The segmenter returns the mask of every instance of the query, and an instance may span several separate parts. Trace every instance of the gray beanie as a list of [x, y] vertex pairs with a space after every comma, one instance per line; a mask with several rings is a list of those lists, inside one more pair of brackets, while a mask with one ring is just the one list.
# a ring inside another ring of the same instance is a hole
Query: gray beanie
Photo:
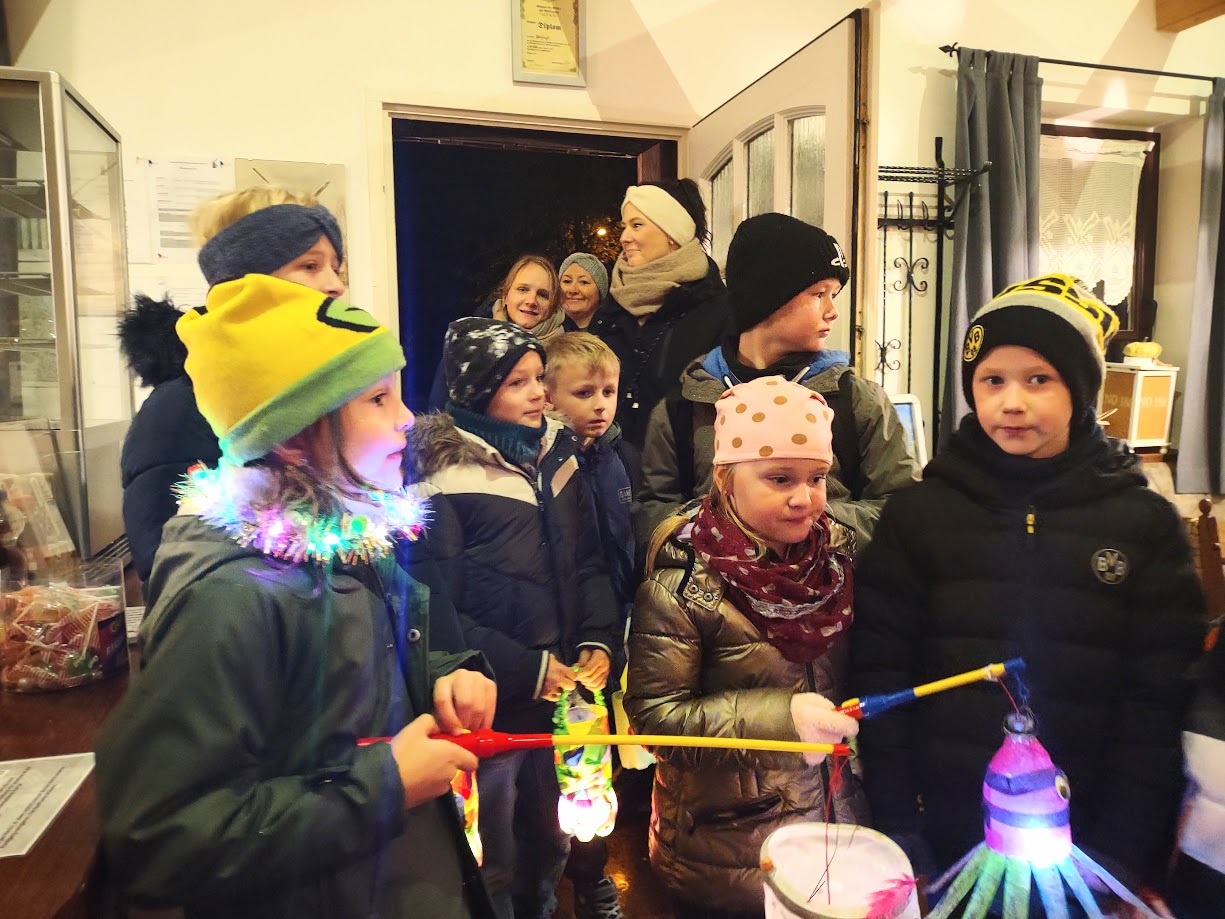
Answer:
[[576, 264], [590, 275], [600, 293], [601, 302], [607, 298], [609, 289], [609, 282], [607, 269], [597, 257], [589, 253], [583, 252], [575, 252], [568, 256], [561, 264], [558, 271], [559, 278], [569, 266]]
[[345, 260], [339, 224], [329, 210], [321, 205], [308, 206], [287, 203], [269, 206], [252, 212], [221, 230], [202, 247], [198, 256], [199, 266], [210, 286], [243, 277], [248, 274], [271, 274], [311, 249], [321, 236], [326, 236], [335, 248], [339, 261]]

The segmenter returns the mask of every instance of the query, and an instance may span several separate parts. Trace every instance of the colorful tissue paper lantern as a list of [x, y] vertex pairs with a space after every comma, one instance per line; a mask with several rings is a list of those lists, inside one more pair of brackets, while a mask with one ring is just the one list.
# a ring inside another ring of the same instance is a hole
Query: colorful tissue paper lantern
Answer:
[[947, 891], [927, 919], [949, 919], [965, 901], [961, 919], [984, 919], [1002, 889], [1002, 919], [1025, 919], [1029, 916], [1031, 884], [1037, 889], [1044, 913], [1050, 919], [1067, 919], [1069, 898], [1073, 897], [1090, 919], [1104, 919], [1083, 875], [1096, 877], [1113, 893], [1155, 919], [1159, 919], [1144, 903], [1072, 842], [1070, 826], [1070, 789], [1066, 779], [1035, 736], [1033, 718], [1016, 711], [1005, 718], [1005, 741], [990, 761], [983, 786], [984, 840], [926, 890], [930, 897], [947, 887]]
[[[611, 750], [606, 744], [590, 744], [571, 748], [556, 747], [554, 753], [555, 767], [559, 785], [558, 819], [561, 830], [586, 843], [597, 836], [608, 836], [613, 829], [617, 812], [617, 799], [612, 784]], [[555, 733], [575, 735], [608, 734], [608, 713], [601, 691], [593, 691], [593, 702], [586, 701], [577, 690], [561, 695], [554, 715]]]

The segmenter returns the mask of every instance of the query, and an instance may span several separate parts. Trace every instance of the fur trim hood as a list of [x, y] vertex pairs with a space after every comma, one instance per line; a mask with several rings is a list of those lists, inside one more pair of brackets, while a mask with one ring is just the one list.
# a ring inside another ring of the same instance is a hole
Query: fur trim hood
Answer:
[[[412, 483], [420, 482], [452, 466], [467, 464], [498, 466], [523, 475], [523, 470], [506, 461], [498, 450], [480, 438], [457, 427], [451, 415], [445, 412], [434, 412], [417, 418], [407, 435], [408, 445], [406, 452], [406, 480]], [[564, 427], [560, 423], [548, 418], [542, 444], [541, 456], [550, 450]]]
[[177, 335], [176, 324], [182, 315], [169, 298], [159, 301], [138, 293], [133, 308], [124, 313], [118, 324], [118, 335], [122, 352], [132, 370], [139, 378], [143, 386], [151, 387], [185, 375], [184, 365], [187, 353], [185, 346]]

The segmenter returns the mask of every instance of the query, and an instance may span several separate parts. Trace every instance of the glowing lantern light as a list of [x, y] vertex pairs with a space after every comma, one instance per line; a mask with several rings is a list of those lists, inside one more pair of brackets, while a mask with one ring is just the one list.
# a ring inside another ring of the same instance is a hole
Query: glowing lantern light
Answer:
[[1074, 844], [1071, 837], [1069, 811], [1070, 790], [1066, 779], [1034, 734], [1034, 719], [1017, 711], [1005, 718], [1006, 740], [989, 763], [983, 787], [984, 840], [927, 889], [929, 894], [948, 886], [948, 891], [927, 919], [948, 919], [965, 900], [963, 919], [985, 917], [1002, 885], [1003, 915], [1008, 919], [1026, 919], [1029, 913], [1031, 880], [1035, 886], [1047, 917], [1068, 917], [1068, 896], [1074, 896], [1089, 917], [1103, 916], [1081, 873], [1099, 878], [1111, 891], [1140, 910], [1143, 915], [1158, 918], [1144, 903]]
[[[596, 836], [607, 836], [613, 829], [617, 812], [617, 800], [612, 785], [611, 751], [606, 744], [589, 744], [584, 746], [565, 748], [555, 748], [554, 759], [561, 794], [558, 803], [558, 818], [561, 830], [586, 843]], [[588, 704], [576, 690], [571, 693], [563, 693], [554, 714], [555, 733], [578, 735], [608, 733], [608, 715], [602, 692], [594, 691], [594, 701]]]

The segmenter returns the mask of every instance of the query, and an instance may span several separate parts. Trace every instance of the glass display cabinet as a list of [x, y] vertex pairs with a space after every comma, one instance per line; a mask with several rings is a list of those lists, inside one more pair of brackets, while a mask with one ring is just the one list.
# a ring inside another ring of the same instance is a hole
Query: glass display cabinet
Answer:
[[35, 565], [41, 556], [95, 556], [122, 538], [120, 449], [133, 412], [130, 375], [119, 351], [115, 324], [128, 303], [120, 141], [116, 132], [56, 73], [0, 67], [0, 489], [24, 521], [20, 542]]

